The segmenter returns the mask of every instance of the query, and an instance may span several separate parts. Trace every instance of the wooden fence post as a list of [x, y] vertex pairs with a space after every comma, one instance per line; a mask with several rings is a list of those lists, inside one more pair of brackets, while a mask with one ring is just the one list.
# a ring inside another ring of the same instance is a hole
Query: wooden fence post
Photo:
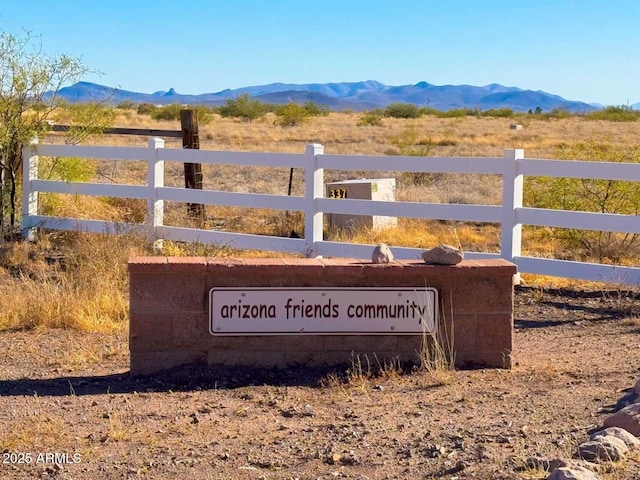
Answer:
[[[181, 110], [180, 115], [183, 144], [183, 148], [190, 149], [199, 149], [199, 138], [197, 114], [195, 110]], [[198, 163], [184, 163], [185, 188], [190, 189], [197, 189], [201, 190], [203, 185], [202, 165]], [[204, 220], [204, 205], [191, 203], [188, 207], [188, 214], [198, 225], [198, 227], [202, 227]]]

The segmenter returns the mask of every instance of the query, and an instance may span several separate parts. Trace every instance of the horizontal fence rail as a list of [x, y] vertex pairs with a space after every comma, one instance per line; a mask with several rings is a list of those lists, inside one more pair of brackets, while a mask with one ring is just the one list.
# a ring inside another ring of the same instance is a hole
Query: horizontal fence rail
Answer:
[[[526, 273], [634, 285], [640, 284], [640, 268], [523, 256], [521, 250], [522, 225], [640, 234], [640, 216], [522, 207], [524, 176], [535, 176], [632, 181], [640, 182], [640, 164], [570, 161], [524, 158], [524, 151], [519, 149], [505, 150], [503, 157], [424, 157], [345, 155], [324, 154], [322, 145], [310, 144], [302, 154], [235, 152], [164, 148], [164, 140], [151, 138], [148, 147], [119, 147], [34, 144], [24, 148], [23, 229], [27, 237], [34, 238], [37, 228], [109, 233], [141, 232], [151, 239], [226, 245], [236, 248], [274, 251], [318, 256], [368, 258], [374, 246], [323, 240], [323, 217], [325, 213], [384, 216], [491, 223], [501, 226], [501, 253], [465, 252], [465, 258], [503, 258], [517, 264], [520, 273]], [[502, 205], [468, 205], [415, 202], [325, 198], [324, 169], [409, 172], [464, 173], [498, 175], [502, 178]], [[194, 163], [224, 165], [296, 168], [305, 170], [304, 196], [292, 196], [189, 189], [164, 186], [165, 162]], [[305, 238], [289, 238], [170, 226], [164, 225], [164, 201], [198, 204], [270, 209], [303, 212], [305, 217]], [[141, 199], [146, 199], [148, 212], [146, 222], [141, 224], [45, 216], [38, 213], [38, 196], [40, 192]], [[64, 182], [38, 179], [38, 156], [70, 157], [119, 161], [145, 161], [147, 165], [146, 185]], [[417, 259], [423, 250], [409, 247], [391, 247], [397, 259]]]

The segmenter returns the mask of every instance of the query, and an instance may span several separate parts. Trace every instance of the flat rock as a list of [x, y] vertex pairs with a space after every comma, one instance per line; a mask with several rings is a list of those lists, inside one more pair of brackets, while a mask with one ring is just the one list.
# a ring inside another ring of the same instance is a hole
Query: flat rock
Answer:
[[593, 462], [614, 462], [623, 460], [628, 450], [627, 446], [623, 440], [612, 436], [600, 436], [592, 440], [583, 443], [579, 445], [578, 450], [581, 458]]
[[561, 467], [553, 471], [549, 477], [547, 477], [547, 480], [602, 480], [597, 474], [586, 468], [581, 466], [573, 466], [571, 467]]
[[623, 408], [605, 419], [603, 423], [603, 427], [619, 427], [625, 430], [635, 436], [640, 438], [640, 403], [634, 403]]
[[427, 250], [422, 253], [422, 258], [426, 264], [451, 265], [455, 265], [459, 263], [463, 260], [464, 256], [463, 252], [451, 246], [442, 244], [430, 250]]
[[590, 436], [590, 440], [596, 440], [601, 437], [607, 437], [605, 436], [613, 437], [617, 438], [623, 441], [628, 448], [638, 448], [640, 445], [640, 441], [638, 438], [622, 428], [618, 427], [611, 427], [595, 432]]

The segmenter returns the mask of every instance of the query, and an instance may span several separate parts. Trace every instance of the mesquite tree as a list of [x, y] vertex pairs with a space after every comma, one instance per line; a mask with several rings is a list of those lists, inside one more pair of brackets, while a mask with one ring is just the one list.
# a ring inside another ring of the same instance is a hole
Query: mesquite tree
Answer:
[[[574, 211], [586, 211], [613, 214], [640, 215], [640, 186], [639, 182], [583, 178], [547, 177], [528, 177], [525, 181], [525, 205], [534, 207]], [[558, 240], [568, 258], [574, 258], [581, 261], [592, 260], [602, 263], [618, 263], [625, 258], [638, 258], [640, 254], [640, 235], [636, 233], [621, 233], [595, 230], [555, 228], [545, 227], [536, 231], [542, 239], [549, 238]], [[640, 163], [640, 145], [628, 146], [619, 146], [609, 138], [599, 137], [572, 144], [562, 144], [556, 150], [556, 158], [567, 160], [581, 160], [622, 163]]]
[[40, 38], [26, 32], [21, 36], [0, 32], [0, 230], [4, 236], [7, 232], [15, 230], [17, 202], [22, 169], [22, 146], [47, 130], [47, 122], [53, 111], [61, 104], [62, 98], [57, 93], [66, 84], [77, 81], [90, 72], [79, 59], [64, 54], [54, 57], [43, 54]]

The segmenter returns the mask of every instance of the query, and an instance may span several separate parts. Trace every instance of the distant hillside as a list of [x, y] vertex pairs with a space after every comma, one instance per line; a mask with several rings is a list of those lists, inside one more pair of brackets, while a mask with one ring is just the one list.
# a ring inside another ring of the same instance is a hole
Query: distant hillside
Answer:
[[480, 87], [468, 85], [433, 85], [426, 82], [420, 82], [413, 85], [390, 86], [371, 80], [370, 81], [317, 84], [291, 84], [277, 83], [259, 86], [250, 86], [232, 90], [228, 89], [219, 92], [190, 95], [177, 93], [173, 88], [149, 94], [122, 90], [87, 82], [80, 82], [60, 90], [59, 94], [70, 102], [83, 102], [107, 100], [115, 104], [125, 101], [138, 103], [208, 105], [222, 105], [224, 101], [244, 93], [265, 103], [282, 104], [290, 102], [303, 103], [310, 101], [325, 105], [333, 110], [351, 109], [357, 111], [381, 108], [396, 102], [409, 103], [445, 111], [458, 108], [478, 108], [482, 110], [504, 108], [520, 111], [535, 110], [538, 106], [544, 111], [560, 108], [575, 112], [584, 112], [596, 110], [597, 106], [578, 101], [569, 101], [559, 96], [540, 91], [533, 91], [493, 84]]
[[310, 101], [320, 105], [325, 105], [330, 109], [336, 111], [350, 109], [358, 111], [378, 109], [380, 105], [369, 102], [351, 101], [327, 95], [323, 93], [294, 90], [280, 91], [282, 92], [264, 93], [252, 97], [262, 102], [273, 104], [285, 104], [290, 102], [294, 102], [299, 104], [303, 104]]

